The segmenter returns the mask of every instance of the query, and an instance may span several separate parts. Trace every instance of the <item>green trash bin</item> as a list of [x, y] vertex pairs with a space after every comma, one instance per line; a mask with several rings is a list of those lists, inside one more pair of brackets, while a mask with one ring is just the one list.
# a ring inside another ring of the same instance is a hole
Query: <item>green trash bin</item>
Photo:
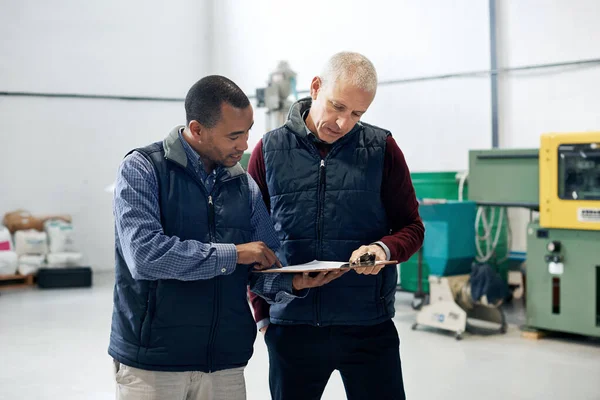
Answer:
[[[458, 172], [449, 172], [436, 172], [412, 173], [411, 177], [417, 198], [422, 199], [427, 198], [453, 200], [458, 200], [459, 183], [456, 177]], [[463, 200], [468, 198], [467, 187], [466, 183], [463, 192]]]
[[[459, 184], [456, 171], [442, 171], [438, 172], [418, 172], [410, 173], [417, 199], [435, 199], [458, 200], [459, 194]], [[399, 279], [398, 286], [403, 290], [415, 293], [418, 289], [418, 253], [415, 253], [410, 259], [399, 266]], [[429, 293], [429, 266], [424, 259], [422, 262], [422, 289], [424, 293]], [[463, 189], [463, 199], [468, 200], [468, 185], [466, 182]]]
[[[410, 259], [399, 266], [399, 280], [398, 285], [402, 290], [410, 292], [418, 292], [418, 253], [415, 253]], [[429, 293], [429, 283], [428, 279], [429, 275], [429, 266], [424, 260], [422, 263], [422, 289], [423, 293]]]
[[247, 168], [249, 160], [251, 153], [245, 152], [245, 154], [244, 152], [240, 161], [241, 166], [245, 169], [243, 170], [247, 170]]

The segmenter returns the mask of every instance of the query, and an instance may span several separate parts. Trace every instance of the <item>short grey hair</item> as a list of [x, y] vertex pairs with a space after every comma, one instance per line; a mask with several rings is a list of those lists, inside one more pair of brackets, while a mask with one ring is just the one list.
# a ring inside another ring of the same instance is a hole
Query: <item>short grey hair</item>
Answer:
[[352, 85], [368, 92], [375, 93], [377, 88], [378, 79], [376, 69], [370, 60], [363, 55], [355, 52], [339, 52], [331, 57], [325, 65], [321, 73], [320, 77], [323, 87], [341, 80]]

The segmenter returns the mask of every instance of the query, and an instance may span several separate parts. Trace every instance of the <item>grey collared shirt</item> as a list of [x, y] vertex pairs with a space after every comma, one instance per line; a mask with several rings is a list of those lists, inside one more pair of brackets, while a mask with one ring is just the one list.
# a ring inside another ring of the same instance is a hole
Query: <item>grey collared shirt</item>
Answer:
[[214, 186], [217, 175], [224, 167], [217, 165], [210, 174], [206, 172], [203, 162], [200, 156], [183, 137], [183, 127], [179, 132], [179, 138], [183, 145], [187, 158], [194, 161], [193, 166], [195, 172], [201, 179], [204, 184], [208, 193], [212, 193], [211, 192]]

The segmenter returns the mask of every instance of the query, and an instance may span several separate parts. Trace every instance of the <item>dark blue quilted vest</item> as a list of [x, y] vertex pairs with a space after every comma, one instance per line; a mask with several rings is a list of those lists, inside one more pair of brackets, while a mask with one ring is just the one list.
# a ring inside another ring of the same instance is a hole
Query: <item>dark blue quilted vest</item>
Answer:
[[[387, 218], [381, 199], [381, 190], [386, 140], [389, 132], [367, 124], [357, 124], [352, 131], [334, 143], [326, 159], [321, 159], [317, 148], [307, 136], [302, 115], [310, 106], [310, 100], [302, 100], [291, 107], [288, 123], [281, 128], [266, 134], [263, 139], [263, 148], [266, 170], [266, 177], [271, 203], [271, 216], [282, 246], [277, 254], [284, 263], [291, 265], [317, 260], [346, 262], [358, 247], [375, 242], [389, 233]], [[337, 325], [372, 325], [386, 320], [394, 316], [394, 301], [397, 273], [395, 267], [386, 267], [376, 276], [357, 275], [353, 270], [323, 287], [311, 290], [306, 298], [297, 299], [286, 305], [275, 305], [270, 308], [270, 322], [281, 324], [309, 324], [318, 326]]]
[[[253, 352], [256, 328], [247, 300], [248, 267], [239, 265], [232, 274], [212, 279], [188, 282], [175, 280], [146, 281], [133, 279], [122, 255], [120, 240], [116, 235], [116, 282], [114, 294], [114, 309], [109, 354], [126, 365], [149, 370], [176, 371], [214, 371], [246, 365]], [[225, 170], [217, 180], [211, 195], [213, 205], [208, 204], [209, 195], [188, 161], [175, 128], [166, 140], [138, 150], [153, 163], [158, 178], [162, 226], [165, 234], [187, 240], [241, 244], [251, 240], [249, 193], [247, 176], [239, 165]]]

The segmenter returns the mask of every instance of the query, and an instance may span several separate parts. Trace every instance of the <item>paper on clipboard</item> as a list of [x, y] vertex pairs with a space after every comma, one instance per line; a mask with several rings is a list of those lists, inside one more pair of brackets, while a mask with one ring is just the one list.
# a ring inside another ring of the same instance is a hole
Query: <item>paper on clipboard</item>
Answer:
[[[259, 271], [255, 271], [253, 272], [266, 273], [292, 273], [315, 272], [321, 272], [338, 270], [343, 269], [352, 269], [362, 267], [367, 267], [373, 265], [351, 265], [348, 263], [333, 261], [322, 261], [314, 260], [307, 263], [284, 267], [280, 268], [276, 268]], [[374, 266], [399, 264], [397, 261], [391, 260], [393, 261], [376, 261]]]

